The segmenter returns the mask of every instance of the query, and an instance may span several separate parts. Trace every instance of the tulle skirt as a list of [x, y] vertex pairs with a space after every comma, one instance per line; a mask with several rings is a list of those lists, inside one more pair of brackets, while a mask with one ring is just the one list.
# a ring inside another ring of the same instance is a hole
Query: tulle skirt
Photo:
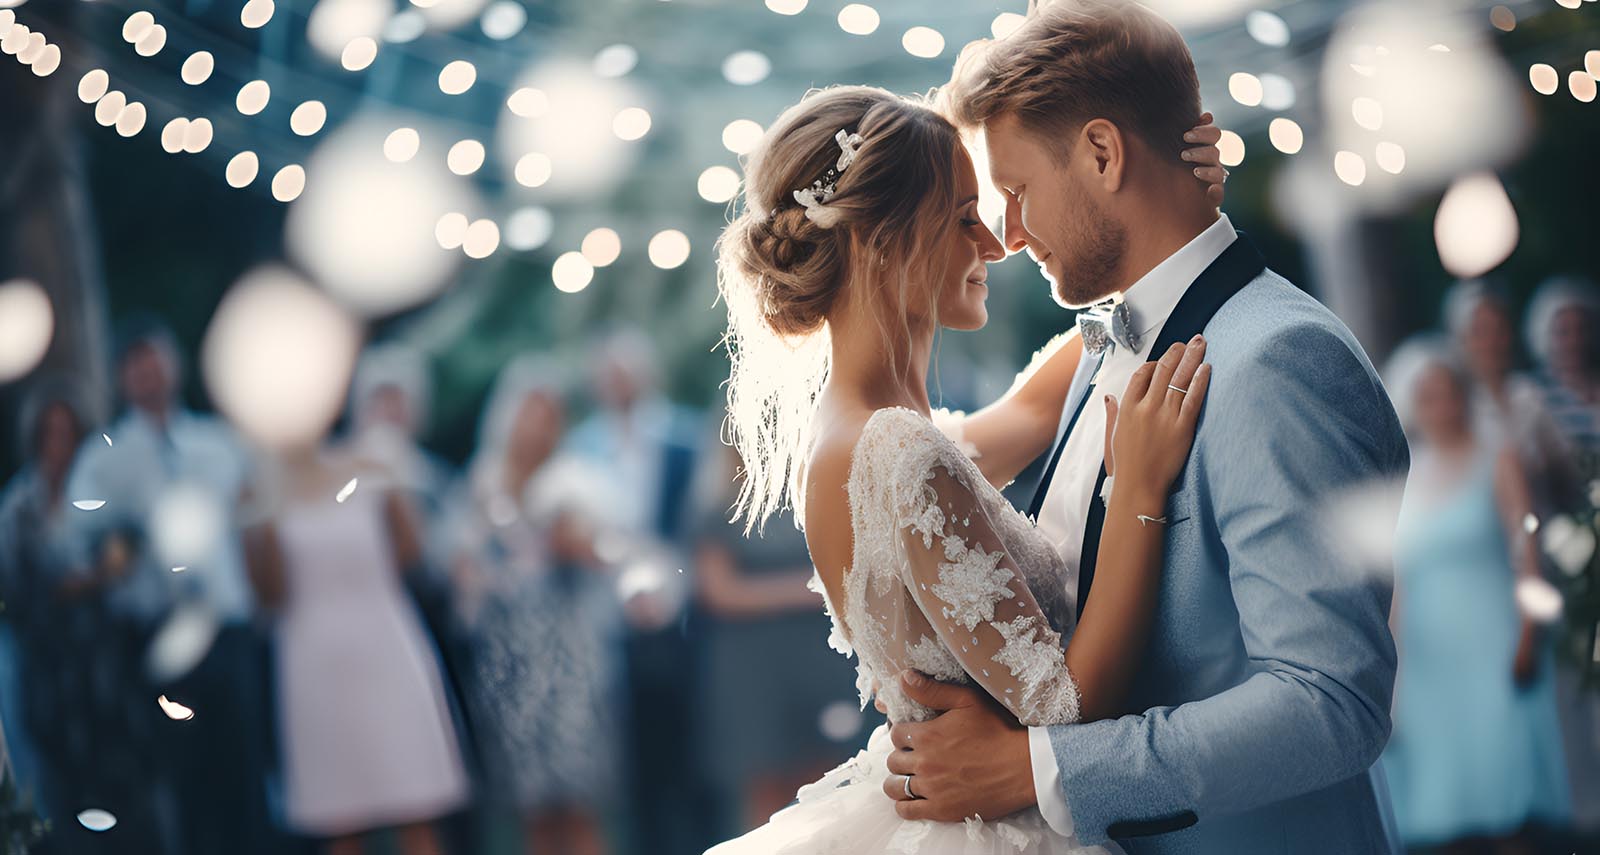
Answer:
[[903, 855], [1121, 855], [1119, 847], [1085, 847], [1052, 831], [1035, 808], [999, 820], [952, 823], [903, 820], [881, 788], [888, 775], [887, 758], [893, 749], [886, 727], [880, 726], [871, 736], [866, 748], [819, 780], [799, 790], [796, 803], [773, 815], [766, 825], [711, 849], [705, 855]]

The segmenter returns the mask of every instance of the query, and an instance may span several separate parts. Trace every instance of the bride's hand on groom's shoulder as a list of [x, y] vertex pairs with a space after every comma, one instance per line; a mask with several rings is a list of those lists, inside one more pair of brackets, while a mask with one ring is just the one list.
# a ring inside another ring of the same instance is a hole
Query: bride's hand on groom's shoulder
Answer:
[[1224, 198], [1224, 184], [1230, 172], [1221, 164], [1221, 153], [1218, 147], [1222, 132], [1214, 123], [1214, 117], [1208, 112], [1201, 115], [1198, 125], [1184, 133], [1184, 142], [1192, 146], [1183, 150], [1182, 159], [1192, 165], [1195, 177], [1207, 184], [1207, 199], [1220, 208]]
[[928, 721], [892, 724], [889, 735], [895, 748], [887, 761], [890, 774], [883, 785], [884, 793], [896, 802], [896, 811], [902, 819], [956, 822], [976, 815], [986, 820], [1002, 818], [1036, 804], [1027, 732], [1016, 719], [979, 688], [938, 682], [914, 672], [905, 672], [900, 681], [907, 696], [938, 714]]
[[1187, 460], [1210, 378], [1210, 366], [1204, 363], [1205, 339], [1197, 335], [1187, 343], [1173, 344], [1158, 361], [1145, 363], [1133, 374], [1120, 401], [1109, 395], [1105, 396], [1107, 419], [1105, 460], [1108, 476], [1115, 478], [1114, 490], [1150, 506], [1152, 515], [1158, 515], [1170, 488]]

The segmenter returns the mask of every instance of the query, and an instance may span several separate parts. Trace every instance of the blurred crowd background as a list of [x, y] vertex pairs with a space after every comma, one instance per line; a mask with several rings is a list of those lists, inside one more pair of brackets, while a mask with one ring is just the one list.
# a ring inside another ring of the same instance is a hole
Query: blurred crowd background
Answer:
[[[851, 663], [833, 651], [801, 536], [787, 517], [749, 538], [729, 517], [739, 460], [721, 440], [723, 356], [712, 247], [738, 189], [739, 160], [775, 115], [811, 87], [859, 81], [915, 93], [943, 83], [962, 45], [1015, 27], [1024, 3], [783, 0], [92, 0], [0, 0], [0, 723], [0, 853], [692, 853], [759, 823], [809, 781], [857, 751], [879, 718], [859, 705]], [[1338, 311], [1381, 365], [1413, 446], [1412, 477], [1329, 509], [1328, 520], [1397, 574], [1393, 626], [1401, 657], [1391, 744], [1382, 761], [1404, 842], [1416, 852], [1600, 852], [1600, 517], [1600, 242], [1594, 241], [1600, 4], [1584, 1], [1344, 3], [1333, 0], [1152, 0], [1189, 38], [1232, 175], [1224, 208], [1281, 272]], [[1032, 351], [1072, 322], [1025, 259], [994, 266], [987, 329], [940, 338], [933, 400], [970, 409], [1001, 395]]]

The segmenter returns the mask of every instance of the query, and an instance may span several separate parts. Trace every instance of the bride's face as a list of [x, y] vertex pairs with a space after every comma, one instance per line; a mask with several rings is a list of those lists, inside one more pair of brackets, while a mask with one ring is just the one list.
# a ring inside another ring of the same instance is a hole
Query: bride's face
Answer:
[[932, 269], [942, 278], [938, 292], [938, 320], [943, 327], [959, 330], [973, 330], [983, 327], [987, 320], [987, 263], [1004, 258], [1004, 250], [1000, 242], [978, 216], [978, 181], [971, 158], [964, 148], [958, 148], [956, 154], [956, 206], [948, 214], [948, 221], [939, 225], [946, 228], [943, 265]]

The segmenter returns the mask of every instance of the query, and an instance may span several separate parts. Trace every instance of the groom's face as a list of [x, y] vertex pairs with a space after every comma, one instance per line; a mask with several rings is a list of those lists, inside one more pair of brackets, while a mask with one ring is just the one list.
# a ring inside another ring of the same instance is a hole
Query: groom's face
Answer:
[[1026, 250], [1052, 285], [1054, 299], [1070, 309], [1096, 304], [1114, 291], [1114, 273], [1122, 255], [1125, 233], [1100, 198], [1092, 154], [1069, 151], [1076, 142], [1049, 144], [1008, 114], [984, 124], [991, 180], [1007, 201], [1003, 234], [1005, 248], [1012, 253]]

